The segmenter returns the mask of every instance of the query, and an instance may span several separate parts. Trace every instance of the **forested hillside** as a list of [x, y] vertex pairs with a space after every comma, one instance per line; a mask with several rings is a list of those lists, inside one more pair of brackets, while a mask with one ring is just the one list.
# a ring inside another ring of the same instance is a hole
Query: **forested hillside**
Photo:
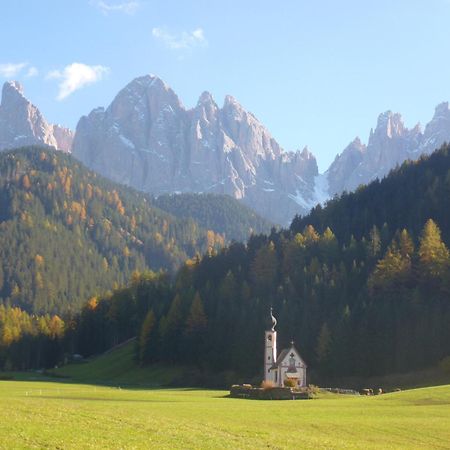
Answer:
[[448, 242], [450, 238], [450, 168], [448, 147], [444, 147], [439, 151], [435, 152], [431, 157], [424, 157], [418, 161], [408, 161], [381, 181], [377, 180], [366, 186], [360, 187], [356, 192], [346, 193], [327, 202], [326, 209], [319, 206], [315, 207], [308, 216], [294, 218], [290, 229], [294, 234], [303, 230], [305, 226], [312, 225], [321, 233], [329, 226], [338, 238], [348, 241], [352, 235], [359, 239], [368, 234], [374, 225], [380, 230], [386, 225], [392, 231], [405, 228], [417, 236], [426, 220], [432, 218], [440, 225], [444, 239]]
[[185, 194], [162, 195], [153, 200], [153, 204], [163, 210], [179, 218], [187, 219], [189, 218], [193, 219], [202, 227], [225, 235], [228, 241], [233, 241], [245, 242], [252, 234], [269, 233], [273, 224], [264, 219], [255, 212], [237, 200], [227, 195], [209, 194]]
[[[317, 208], [309, 218], [324, 217], [323, 221], [310, 225], [308, 218], [296, 219], [289, 230], [251, 237], [247, 244], [235, 243], [213, 255], [188, 260], [179, 271], [174, 283], [165, 276], [152, 273], [135, 274], [129, 286], [90, 300], [70, 323], [65, 334], [64, 348], [87, 355], [98, 353], [133, 336], [138, 335], [137, 356], [142, 365], [160, 361], [198, 365], [205, 372], [223, 372], [232, 377], [259, 375], [261, 370], [263, 349], [263, 334], [270, 305], [277, 316], [280, 349], [293, 339], [311, 370], [328, 377], [348, 375], [364, 376], [412, 370], [435, 365], [450, 353], [450, 263], [448, 229], [450, 209], [450, 148], [446, 147], [417, 163], [404, 165], [385, 180], [333, 201], [321, 211]], [[411, 191], [416, 201], [408, 201]]]
[[[326, 219], [314, 228], [306, 219], [295, 219], [291, 230], [252, 237], [246, 245], [236, 243], [222, 250], [218, 255], [192, 261], [179, 271], [176, 282], [171, 286], [144, 276], [128, 288], [84, 308], [73, 336], [76, 347], [87, 354], [104, 349], [117, 340], [139, 334], [138, 356], [143, 364], [154, 361], [193, 362], [205, 368], [255, 375], [261, 370], [262, 338], [269, 307], [273, 306], [277, 319], [281, 347], [293, 339], [310, 367], [327, 376], [383, 374], [415, 369], [435, 364], [450, 353], [450, 263], [448, 238], [442, 239], [441, 230], [448, 236], [450, 205], [450, 152], [448, 147], [417, 163], [405, 165], [382, 182], [377, 182], [357, 192], [332, 201], [321, 213]], [[120, 325], [107, 319], [116, 310], [129, 312], [129, 319], [120, 313]], [[354, 204], [351, 214], [345, 208], [350, 198]], [[340, 227], [349, 222], [347, 235]], [[321, 210], [316, 210], [309, 218], [314, 219]], [[339, 228], [339, 236], [333, 232], [333, 225]], [[109, 330], [100, 336], [99, 329]], [[413, 192], [415, 201], [408, 201]], [[91, 339], [84, 338], [90, 331]]]
[[150, 205], [146, 196], [133, 190], [108, 181], [88, 170], [69, 155], [43, 148], [33, 147], [0, 154], [0, 301], [33, 312], [53, 312], [76, 311], [83, 302], [92, 295], [104, 292], [128, 281], [132, 272], [148, 268], [173, 271], [190, 256], [224, 246], [224, 236], [201, 228], [193, 219], [179, 219]]

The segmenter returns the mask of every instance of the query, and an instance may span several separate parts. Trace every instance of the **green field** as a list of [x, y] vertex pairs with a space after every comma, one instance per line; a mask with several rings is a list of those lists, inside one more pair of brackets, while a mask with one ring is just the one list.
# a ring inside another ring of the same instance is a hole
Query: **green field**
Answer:
[[183, 389], [122, 389], [104, 386], [36, 381], [0, 381], [0, 448], [246, 448], [252, 449], [267, 448], [379, 448], [450, 448], [450, 386], [427, 388], [401, 392], [374, 397], [355, 397], [328, 395], [310, 401], [256, 401], [226, 398], [227, 392]]
[[93, 448], [190, 448], [233, 449], [332, 448], [378, 449], [401, 448], [450, 448], [450, 385], [418, 389], [371, 397], [324, 394], [313, 400], [283, 401], [258, 401], [227, 398], [227, 391], [187, 389], [164, 389], [160, 386], [182, 376], [183, 369], [162, 367], [138, 368], [133, 361], [133, 342], [85, 363], [68, 365], [55, 371], [56, 376], [69, 378], [46, 378], [40, 374], [26, 373], [13, 374], [13, 381], [0, 381], [0, 448]]

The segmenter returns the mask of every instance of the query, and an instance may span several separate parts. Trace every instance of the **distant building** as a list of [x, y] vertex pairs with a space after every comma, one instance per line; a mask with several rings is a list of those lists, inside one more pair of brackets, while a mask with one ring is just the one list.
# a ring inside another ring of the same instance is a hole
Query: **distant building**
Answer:
[[280, 387], [284, 386], [285, 380], [290, 379], [295, 380], [298, 387], [302, 387], [306, 386], [306, 372], [307, 366], [296, 349], [292, 340], [290, 347], [283, 350], [277, 356], [277, 333], [275, 329], [277, 322], [271, 310], [270, 316], [272, 325], [271, 329], [265, 331], [265, 343], [264, 366], [264, 381], [269, 381]]

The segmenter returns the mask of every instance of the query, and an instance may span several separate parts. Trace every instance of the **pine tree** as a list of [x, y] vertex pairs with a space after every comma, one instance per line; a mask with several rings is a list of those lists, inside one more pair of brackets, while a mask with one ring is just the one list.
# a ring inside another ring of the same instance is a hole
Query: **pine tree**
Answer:
[[170, 361], [176, 361], [180, 353], [181, 347], [180, 337], [182, 336], [182, 300], [180, 294], [177, 293], [173, 299], [166, 317], [161, 324], [162, 329], [161, 330], [162, 352], [164, 353], [166, 358]]
[[155, 336], [156, 325], [156, 321], [153, 309], [151, 309], [147, 314], [142, 325], [139, 338], [139, 361], [141, 365], [151, 362], [152, 357], [155, 353], [155, 349], [151, 349], [157, 344], [151, 337]]
[[207, 323], [207, 318], [204, 309], [202, 300], [198, 291], [197, 291], [195, 295], [186, 321], [185, 332], [189, 336], [200, 334], [206, 329]]
[[205, 336], [207, 325], [207, 318], [203, 306], [202, 300], [198, 291], [197, 291], [192, 302], [185, 326], [184, 337], [184, 346], [185, 348], [184, 357], [189, 363], [202, 361], [203, 353], [206, 347]]
[[369, 252], [370, 256], [375, 257], [380, 253], [381, 247], [381, 237], [378, 228], [374, 225], [370, 232], [369, 247]]
[[321, 327], [319, 335], [317, 339], [316, 350], [316, 358], [319, 364], [324, 365], [327, 363], [330, 355], [331, 345], [331, 333], [328, 326], [326, 322]]

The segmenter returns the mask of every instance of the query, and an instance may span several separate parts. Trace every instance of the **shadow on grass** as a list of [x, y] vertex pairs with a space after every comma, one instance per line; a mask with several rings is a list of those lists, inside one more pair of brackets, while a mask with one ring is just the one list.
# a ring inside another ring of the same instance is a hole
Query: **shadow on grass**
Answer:
[[[171, 384], [153, 383], [144, 384], [136, 383], [122, 383], [112, 380], [78, 379], [67, 376], [34, 373], [24, 372], [14, 372], [12, 373], [5, 373], [0, 375], [0, 381], [27, 382], [31, 382], [52, 383], [64, 385], [79, 385], [97, 387], [111, 388], [119, 390], [122, 389], [132, 391], [167, 390], [172, 390], [180, 392], [211, 391], [228, 390], [225, 388], [213, 388], [197, 386], [184, 386]], [[228, 394], [222, 395], [212, 396], [212, 398], [226, 398]]]

